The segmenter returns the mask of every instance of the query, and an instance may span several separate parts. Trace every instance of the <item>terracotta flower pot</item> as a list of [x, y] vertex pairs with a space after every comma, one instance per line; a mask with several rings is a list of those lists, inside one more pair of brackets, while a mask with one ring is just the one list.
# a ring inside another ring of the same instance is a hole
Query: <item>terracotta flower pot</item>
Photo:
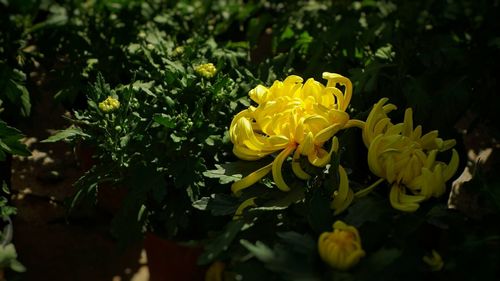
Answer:
[[204, 279], [205, 268], [197, 265], [197, 260], [202, 251], [202, 248], [185, 246], [170, 240], [163, 239], [152, 233], [147, 233], [145, 238], [144, 245], [147, 253], [150, 276], [150, 281], [195, 281]]

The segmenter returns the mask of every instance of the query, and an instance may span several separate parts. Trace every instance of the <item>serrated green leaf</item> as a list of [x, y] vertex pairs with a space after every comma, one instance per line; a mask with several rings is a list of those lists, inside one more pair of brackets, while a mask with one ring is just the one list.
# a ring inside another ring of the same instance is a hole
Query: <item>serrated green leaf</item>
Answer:
[[80, 136], [85, 138], [89, 138], [92, 137], [88, 134], [83, 132], [80, 128], [76, 127], [71, 127], [64, 130], [56, 132], [55, 134], [46, 139], [41, 141], [43, 143], [51, 143], [63, 140], [68, 140], [73, 137], [78, 136]]
[[214, 216], [218, 216], [233, 215], [242, 202], [240, 200], [232, 196], [225, 194], [214, 194], [210, 199], [206, 207], [206, 210], [209, 210]]
[[146, 82], [139, 81], [135, 81], [132, 85], [132, 88], [135, 90], [141, 90], [145, 92], [147, 94], [153, 97], [157, 97], [156, 96], [151, 90], [151, 89], [154, 85], [154, 81]]
[[[260, 203], [258, 207], [252, 208], [252, 210], [262, 210], [269, 211], [282, 210], [287, 208], [293, 204], [304, 199], [305, 197], [305, 191], [303, 187], [297, 184], [293, 183], [289, 185], [291, 190], [285, 193], [286, 194], [279, 193], [279, 197]], [[330, 211], [330, 209], [327, 210]]]
[[198, 260], [198, 264], [203, 265], [209, 264], [213, 261], [222, 253], [228, 250], [229, 245], [230, 245], [242, 228], [245, 223], [241, 220], [233, 220], [227, 224], [223, 232], [216, 238], [206, 245], [205, 250], [199, 258]]
[[207, 209], [208, 204], [210, 200], [210, 197], [204, 197], [192, 203], [192, 206], [196, 209], [204, 211]]
[[163, 114], [158, 114], [154, 115], [153, 120], [157, 123], [167, 128], [175, 128], [176, 124], [175, 119], [172, 117], [166, 114], [165, 114], [161, 113]]
[[239, 180], [243, 177], [269, 164], [272, 159], [264, 159], [257, 161], [239, 161], [222, 164], [216, 164], [216, 170], [208, 170], [203, 173], [204, 176], [211, 178], [219, 178], [220, 184], [225, 184]]
[[218, 178], [220, 183], [223, 184], [228, 184], [228, 183], [240, 180], [243, 176], [240, 174], [228, 175], [226, 169], [221, 165], [217, 164], [215, 165], [217, 169], [213, 170], [208, 170], [204, 172], [203, 173], [204, 176], [210, 178]]

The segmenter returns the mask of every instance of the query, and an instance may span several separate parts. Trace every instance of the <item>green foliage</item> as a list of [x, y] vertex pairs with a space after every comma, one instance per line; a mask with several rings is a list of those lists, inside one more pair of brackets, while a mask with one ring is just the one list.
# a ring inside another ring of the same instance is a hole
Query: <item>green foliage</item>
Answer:
[[7, 125], [4, 121], [0, 120], [0, 161], [5, 161], [6, 153], [10, 154], [24, 156], [28, 156], [32, 154], [30, 152], [24, 144], [19, 141], [23, 136], [20, 131], [14, 128]]
[[228, 250], [229, 245], [232, 243], [236, 236], [243, 226], [244, 222], [240, 220], [236, 220], [227, 224], [225, 228], [221, 234], [217, 238], [212, 240], [211, 243], [207, 244], [204, 252], [199, 258], [198, 262], [203, 265], [208, 264], [216, 259], [223, 252]]
[[[153, 5], [158, 15], [153, 22], [134, 22], [135, 34], [116, 46], [125, 58], [118, 61], [127, 63], [126, 74], [116, 86], [112, 86], [115, 76], [109, 75], [100, 63], [94, 67], [103, 74], [95, 75], [96, 81], [87, 91], [87, 108], [75, 111], [71, 127], [57, 133], [43, 142], [51, 142], [65, 140], [95, 148], [95, 165], [76, 185], [81, 189], [73, 201], [73, 205], [85, 198], [96, 201], [95, 193], [105, 182], [124, 187], [130, 195], [136, 188], [128, 184], [131, 178], [142, 178], [146, 172], [158, 174], [162, 181], [151, 188], [140, 185], [141, 196], [126, 196], [123, 212], [118, 214], [113, 225], [115, 235], [129, 241], [148, 228], [171, 237], [181, 235], [193, 227], [188, 218], [195, 215], [184, 212], [191, 207], [191, 201], [199, 199], [202, 192], [206, 192], [206, 179], [203, 175], [207, 166], [213, 166], [216, 160], [228, 157], [224, 149], [227, 145], [226, 128], [236, 110], [246, 102], [245, 94], [256, 80], [246, 68], [248, 61], [247, 45], [235, 42], [217, 43], [211, 35], [201, 35], [201, 30], [195, 28], [187, 33], [184, 26], [174, 26], [179, 32], [167, 32], [175, 23], [160, 18], [160, 14], [167, 18], [178, 12]], [[214, 78], [208, 79], [197, 74], [194, 69], [197, 65], [209, 62], [216, 64], [217, 72]], [[118, 100], [120, 105], [115, 111], [103, 112], [98, 105], [108, 97]], [[128, 220], [130, 216], [136, 217], [140, 211], [145, 213], [139, 223]], [[101, 12], [96, 10], [91, 16], [99, 17]], [[142, 6], [132, 9], [147, 9]], [[112, 66], [115, 75], [116, 65]]]
[[0, 269], [9, 268], [14, 271], [19, 272], [25, 272], [26, 268], [17, 260], [17, 253], [15, 248], [13, 244], [11, 243], [12, 244], [4, 245], [0, 245]]
[[[3, 107], [5, 103], [8, 109], [14, 114], [20, 115], [25, 117], [29, 115], [31, 110], [31, 106], [29, 94], [27, 89], [24, 83], [26, 79], [25, 74], [17, 69], [11, 69], [5, 62], [0, 59], [0, 103]], [[18, 112], [13, 112], [12, 108], [18, 109]]]
[[[17, 210], [13, 207], [8, 204], [7, 200], [4, 196], [0, 196], [0, 221], [3, 228], [4, 229], [0, 229], [0, 270], [8, 268], [16, 272], [25, 272], [26, 268], [17, 260], [17, 253], [14, 244], [12, 243], [13, 227], [10, 217], [16, 214]], [[2, 182], [2, 188], [8, 195], [8, 191], [5, 183]]]

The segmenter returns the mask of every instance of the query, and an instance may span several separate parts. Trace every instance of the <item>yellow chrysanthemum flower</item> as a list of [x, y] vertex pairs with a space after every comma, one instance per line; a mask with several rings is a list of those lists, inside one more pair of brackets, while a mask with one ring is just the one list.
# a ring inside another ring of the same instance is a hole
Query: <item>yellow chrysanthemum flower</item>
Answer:
[[436, 160], [437, 153], [451, 149], [455, 144], [455, 140], [444, 140], [438, 137], [438, 130], [432, 131], [422, 136], [422, 126], [413, 127], [412, 111], [409, 107], [405, 112], [404, 123], [393, 124], [386, 114], [397, 108], [392, 104], [384, 104], [389, 100], [383, 97], [374, 107], [368, 117], [363, 130], [363, 140], [368, 149], [368, 164], [371, 171], [376, 175], [384, 179], [391, 185], [390, 200], [393, 207], [402, 211], [412, 212], [418, 209], [419, 203], [431, 197], [440, 197], [445, 191], [445, 183], [453, 176], [457, 169], [459, 160], [457, 151], [453, 149], [451, 160], [448, 164]]
[[[280, 151], [274, 161], [233, 184], [232, 191], [236, 193], [252, 185], [270, 172], [278, 188], [283, 191], [290, 190], [282, 176], [281, 169], [283, 162], [293, 153], [292, 169], [296, 176], [303, 180], [310, 177], [300, 166], [299, 160], [300, 156], [306, 156], [311, 164], [318, 167], [323, 167], [330, 161], [332, 153], [339, 147], [334, 139], [329, 150], [324, 149], [324, 144], [331, 139], [339, 130], [356, 124], [357, 120], [349, 120], [349, 116], [345, 111], [351, 99], [352, 91], [352, 85], [349, 79], [338, 74], [330, 73], [323, 73], [323, 78], [329, 80], [325, 86], [311, 78], [304, 83], [301, 77], [293, 75], [288, 77], [283, 81], [275, 81], [270, 88], [260, 85], [250, 91], [249, 96], [257, 105], [244, 110], [237, 114], [232, 121], [229, 133], [234, 146], [233, 151], [235, 155], [241, 159], [250, 161], [260, 159], [270, 154]], [[345, 87], [344, 93], [337, 87], [337, 83]]]
[[429, 267], [431, 271], [439, 271], [444, 267], [444, 263], [442, 258], [438, 252], [434, 250], [432, 250], [432, 252], [430, 256], [425, 256], [422, 258], [423, 262], [427, 264]]
[[108, 96], [107, 99], [102, 102], [98, 105], [102, 112], [110, 112], [115, 110], [119, 108], [120, 106], [120, 102], [116, 99], [110, 96]]
[[203, 64], [195, 66], [194, 69], [196, 73], [204, 77], [209, 79], [216, 75], [217, 70], [213, 63], [207, 63], [205, 64]]
[[224, 275], [225, 264], [224, 263], [219, 261], [215, 261], [215, 262], [211, 264], [209, 268], [207, 270], [205, 276], [205, 281], [223, 281], [224, 279], [223, 275]]
[[365, 253], [361, 245], [361, 240], [358, 231], [355, 227], [348, 225], [341, 221], [337, 221], [333, 224], [334, 232], [325, 232], [321, 234], [318, 240], [318, 252], [323, 261], [332, 267], [341, 270], [346, 270], [357, 264], [361, 258], [365, 256]]

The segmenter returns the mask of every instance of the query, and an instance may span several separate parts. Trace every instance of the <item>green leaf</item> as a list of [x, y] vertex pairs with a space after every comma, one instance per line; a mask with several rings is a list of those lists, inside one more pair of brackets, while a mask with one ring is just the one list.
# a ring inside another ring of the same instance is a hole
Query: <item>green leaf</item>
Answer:
[[27, 156], [31, 155], [31, 153], [24, 144], [19, 141], [23, 136], [20, 131], [14, 128], [9, 126], [4, 122], [0, 120], [0, 160], [5, 159], [5, 155], [4, 151], [10, 154], [23, 156]]
[[81, 136], [85, 138], [89, 138], [92, 137], [88, 134], [83, 132], [80, 128], [76, 127], [72, 127], [56, 132], [55, 134], [46, 139], [41, 141], [43, 143], [50, 143], [57, 142], [63, 140], [68, 140], [76, 136]]
[[240, 243], [259, 260], [264, 263], [267, 268], [285, 277], [284, 280], [321, 280], [317, 274], [315, 264], [317, 253], [316, 243], [308, 234], [304, 235], [294, 232], [278, 233], [281, 243], [277, 244], [272, 248], [259, 241], [253, 244], [246, 240], [240, 240]]
[[377, 222], [380, 218], [386, 214], [391, 211], [388, 206], [387, 202], [382, 199], [378, 197], [372, 196], [367, 196], [361, 198], [348, 208], [348, 212], [345, 218], [344, 217], [345, 222], [356, 227], [360, 227], [366, 222]]
[[402, 253], [401, 250], [394, 248], [382, 248], [368, 257], [367, 262], [371, 269], [379, 270], [383, 270], [386, 267], [392, 264], [396, 259], [400, 257]]
[[10, 268], [14, 271], [16, 272], [20, 272], [21, 273], [26, 271], [26, 267], [17, 260], [12, 260], [10, 264]]
[[298, 184], [293, 183], [289, 185], [291, 190], [284, 194], [281, 192], [278, 193], [278, 198], [274, 198], [270, 200], [260, 203], [258, 207], [252, 208], [252, 210], [267, 210], [265, 211], [282, 210], [288, 208], [289, 206], [302, 200], [305, 198], [304, 188]]
[[280, 40], [284, 40], [289, 39], [293, 37], [295, 33], [294, 32], [288, 25], [283, 32], [280, 37]]
[[225, 184], [239, 180], [243, 177], [269, 164], [271, 160], [267, 158], [257, 161], [239, 161], [222, 164], [217, 164], [215, 165], [217, 169], [213, 170], [208, 170], [203, 173], [203, 175], [209, 178], [218, 178], [221, 184]]
[[153, 116], [153, 120], [157, 123], [164, 126], [164, 127], [172, 129], [173, 128], [175, 128], [176, 124], [175, 119], [167, 114], [162, 113], [160, 114], [156, 114]]
[[204, 172], [203, 173], [204, 176], [210, 178], [218, 178], [221, 185], [222, 184], [226, 184], [240, 180], [243, 176], [240, 174], [229, 175], [226, 170], [222, 165], [216, 164], [215, 163], [216, 169], [214, 170], [208, 170]]
[[199, 258], [197, 262], [201, 265], [206, 265], [212, 262], [222, 253], [228, 250], [229, 245], [230, 245], [242, 228], [245, 223], [241, 220], [233, 220], [227, 224], [223, 232], [216, 238], [206, 245], [205, 250]]
[[392, 49], [392, 45], [391, 44], [387, 44], [386, 46], [381, 47], [375, 51], [375, 57], [385, 60], [392, 61], [395, 57], [395, 53]]
[[330, 207], [330, 197], [323, 190], [318, 188], [313, 190], [310, 199], [306, 201], [307, 207], [307, 218], [309, 223], [311, 227], [315, 232], [320, 233], [327, 230], [331, 228], [331, 225], [333, 221], [333, 213]]
[[139, 81], [135, 81], [132, 85], [132, 88], [135, 90], [141, 90], [153, 97], [157, 97], [156, 96], [151, 90], [151, 89], [154, 85], [154, 81], [146, 82]]
[[254, 244], [253, 244], [246, 240], [242, 239], [239, 243], [243, 246], [251, 253], [257, 258], [261, 261], [265, 263], [269, 263], [275, 259], [275, 255], [272, 249], [260, 241], [258, 241]]
[[192, 206], [196, 209], [203, 211], [207, 210], [207, 207], [210, 200], [210, 197], [202, 197], [202, 198], [192, 203]]
[[233, 215], [241, 203], [239, 199], [227, 194], [214, 194], [207, 203], [206, 210], [209, 210], [214, 216], [218, 216]]
[[4, 62], [0, 60], [0, 96], [2, 100], [4, 99], [3, 95], [17, 108], [19, 108], [19, 113], [25, 117], [29, 116], [31, 109], [31, 105], [30, 100], [29, 93], [27, 89], [23, 84], [26, 79], [26, 75], [21, 71], [17, 69], [13, 69]]
[[305, 31], [301, 33], [294, 47], [296, 47], [299, 49], [299, 53], [304, 54], [308, 53], [309, 45], [313, 42], [314, 38], [306, 31]]

